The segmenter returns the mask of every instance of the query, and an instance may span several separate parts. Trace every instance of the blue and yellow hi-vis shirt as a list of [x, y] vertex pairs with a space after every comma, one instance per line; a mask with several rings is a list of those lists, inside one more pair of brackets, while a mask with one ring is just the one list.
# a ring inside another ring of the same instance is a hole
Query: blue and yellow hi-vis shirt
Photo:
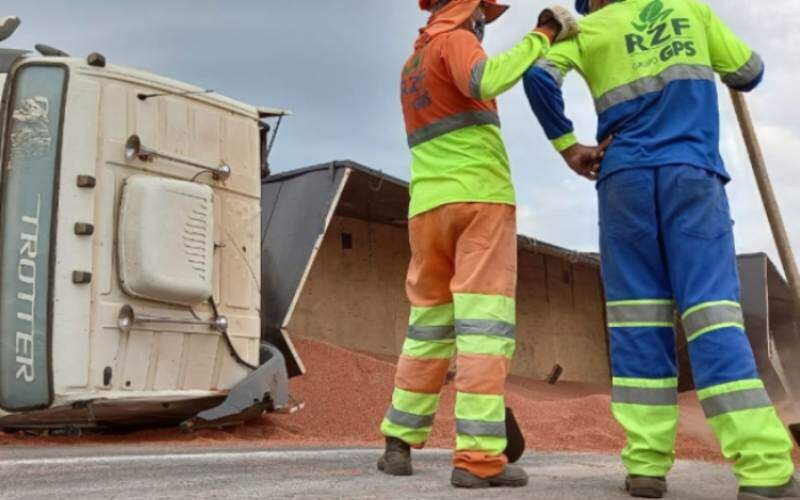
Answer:
[[598, 115], [598, 142], [612, 134], [614, 138], [602, 164], [600, 179], [620, 170], [673, 165], [690, 165], [711, 170], [729, 179], [719, 152], [719, 117], [715, 73], [720, 74], [724, 83], [737, 90], [750, 91], [763, 79], [764, 67], [762, 60], [721, 21], [707, 5], [695, 0], [618, 0], [580, 20], [581, 33], [575, 38], [558, 43], [526, 73], [524, 83], [531, 106], [548, 136], [559, 152], [577, 143], [571, 121], [565, 116], [563, 98], [560, 88], [566, 73], [576, 69], [589, 85]]

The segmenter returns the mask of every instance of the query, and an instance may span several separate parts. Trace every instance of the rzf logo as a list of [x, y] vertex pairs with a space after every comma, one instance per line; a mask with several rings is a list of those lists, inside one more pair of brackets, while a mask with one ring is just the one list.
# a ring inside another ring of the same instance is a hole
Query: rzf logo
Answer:
[[640, 33], [631, 33], [624, 36], [628, 55], [635, 55], [645, 53], [655, 49], [660, 49], [659, 57], [662, 62], [666, 62], [674, 57], [682, 54], [691, 57], [698, 53], [692, 40], [675, 40], [685, 35], [683, 34], [692, 27], [687, 18], [678, 18], [670, 19], [674, 9], [665, 9], [662, 0], [655, 0], [644, 8], [640, 14], [639, 23], [633, 22], [633, 27]]

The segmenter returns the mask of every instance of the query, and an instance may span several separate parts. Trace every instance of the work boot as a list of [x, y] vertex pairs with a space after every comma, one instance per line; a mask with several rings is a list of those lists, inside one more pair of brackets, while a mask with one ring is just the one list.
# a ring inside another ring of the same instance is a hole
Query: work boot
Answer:
[[487, 478], [481, 478], [462, 468], [454, 468], [451, 478], [451, 484], [456, 487], [473, 489], [495, 487], [525, 487], [528, 483], [528, 474], [521, 467], [514, 465], [507, 465], [501, 474]]
[[411, 459], [411, 450], [409, 445], [401, 440], [396, 438], [388, 437], [386, 441], [385, 451], [383, 455], [379, 460], [377, 466], [379, 470], [387, 474], [397, 476], [409, 476], [413, 474]]
[[793, 478], [786, 485], [777, 487], [742, 487], [739, 489], [738, 500], [752, 500], [775, 499], [800, 499], [800, 485], [797, 480]]
[[653, 477], [634, 475], [629, 475], [626, 479], [625, 483], [626, 489], [630, 496], [638, 498], [662, 498], [667, 491], [667, 485], [666, 478], [662, 477]]

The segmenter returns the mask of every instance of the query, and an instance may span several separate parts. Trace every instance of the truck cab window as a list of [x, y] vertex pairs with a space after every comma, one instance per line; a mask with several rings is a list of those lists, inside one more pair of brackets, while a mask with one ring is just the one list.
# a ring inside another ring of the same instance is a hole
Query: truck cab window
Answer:
[[0, 298], [0, 377], [0, 406], [8, 410], [20, 410], [48, 406], [51, 398], [51, 385], [48, 361], [48, 340], [51, 269], [51, 234], [55, 223], [54, 210], [57, 204], [57, 186], [63, 101], [67, 70], [60, 66], [32, 65], [20, 68], [15, 74], [7, 118], [0, 212]]

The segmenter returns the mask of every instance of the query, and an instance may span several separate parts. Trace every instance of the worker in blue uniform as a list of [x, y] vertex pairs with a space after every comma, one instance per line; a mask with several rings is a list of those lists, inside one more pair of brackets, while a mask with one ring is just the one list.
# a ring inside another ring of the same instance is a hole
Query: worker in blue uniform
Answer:
[[[527, 72], [523, 82], [532, 108], [551, 142], [574, 171], [598, 182], [602, 274], [606, 290], [613, 370], [612, 411], [627, 433], [627, 445], [621, 455], [629, 474], [625, 485], [632, 496], [659, 498], [667, 491], [666, 476], [673, 464], [678, 417], [677, 374], [674, 323], [676, 309], [686, 332], [696, 388], [706, 415], [738, 479], [740, 499], [800, 498], [800, 489], [793, 478], [792, 443], [760, 379], [744, 326], [731, 217], [725, 187], [730, 178], [719, 152], [719, 117], [715, 73], [727, 86], [740, 91], [752, 91], [764, 77], [764, 62], [704, 4], [695, 0], [578, 0], [576, 7], [585, 16], [580, 22], [580, 35], [558, 43]], [[579, 71], [590, 88], [598, 114], [598, 147], [579, 145], [565, 111], [560, 85], [570, 70]]]

